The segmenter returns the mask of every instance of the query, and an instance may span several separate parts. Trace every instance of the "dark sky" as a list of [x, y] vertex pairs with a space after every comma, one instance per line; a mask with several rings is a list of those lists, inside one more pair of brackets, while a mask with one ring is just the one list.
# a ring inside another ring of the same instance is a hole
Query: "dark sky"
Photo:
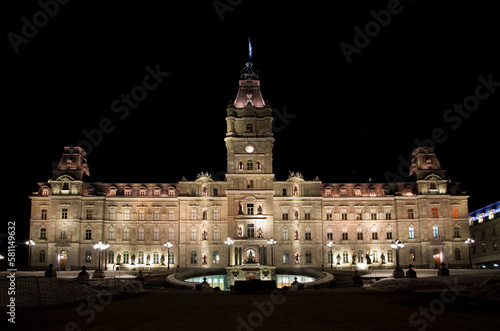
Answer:
[[[470, 196], [470, 211], [500, 199], [498, 172], [498, 114], [500, 101], [499, 40], [500, 22], [497, 9], [490, 3], [443, 1], [367, 1], [306, 2], [302, 1], [140, 1], [109, 4], [75, 1], [48, 8], [52, 15], [42, 14], [38, 1], [24, 1], [2, 11], [4, 56], [4, 97], [3, 163], [6, 167], [4, 193], [7, 197], [8, 220], [16, 220], [18, 240], [26, 240], [30, 205], [29, 196], [37, 187], [36, 183], [50, 179], [52, 162], [58, 161], [64, 145], [77, 145], [87, 138], [84, 132], [93, 132], [96, 139], [87, 157], [92, 181], [115, 182], [177, 182], [184, 176], [193, 180], [200, 171], [218, 173], [226, 169], [225, 118], [228, 101], [236, 96], [240, 71], [248, 59], [248, 37], [252, 40], [254, 65], [260, 72], [262, 93], [275, 110], [275, 124], [274, 171], [278, 180], [286, 179], [289, 171], [301, 171], [307, 180], [317, 176], [325, 182], [385, 180], [388, 172], [399, 175], [414, 148], [425, 142], [435, 145], [438, 158], [452, 180], [460, 182]], [[143, 95], [139, 95], [148, 68], [162, 72], [161, 81]], [[130, 95], [133, 90], [142, 100], [125, 111], [121, 95]], [[103, 121], [108, 131], [100, 137], [96, 133]], [[348, 62], [340, 43], [351, 50]], [[480, 77], [491, 83], [482, 87]]]

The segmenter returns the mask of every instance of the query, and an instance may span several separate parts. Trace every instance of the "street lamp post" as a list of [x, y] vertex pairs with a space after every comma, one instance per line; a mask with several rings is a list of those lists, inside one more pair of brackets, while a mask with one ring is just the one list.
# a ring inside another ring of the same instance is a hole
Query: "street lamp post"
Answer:
[[274, 266], [274, 259], [273, 246], [278, 242], [272, 238], [267, 241], [267, 244], [271, 246], [271, 266]]
[[333, 247], [335, 246], [335, 242], [331, 241], [330, 240], [327, 244], [327, 245], [330, 249], [330, 259], [331, 269], [333, 269]]
[[467, 238], [467, 240], [465, 242], [466, 245], [468, 245], [469, 255], [469, 261], [470, 269], [472, 269], [472, 264], [471, 251], [471, 247], [473, 243], [474, 245], [475, 241], [476, 240], [469, 238]]
[[101, 253], [103, 250], [107, 250], [109, 247], [110, 245], [106, 243], [108, 242], [103, 243], [100, 241], [92, 246], [97, 252], [98, 250], [98, 269], [94, 271], [93, 278], [104, 278], [104, 273], [101, 269], [100, 263], [101, 259]]
[[28, 241], [26, 241], [26, 246], [27, 244], [29, 249], [28, 256], [28, 270], [31, 271], [31, 262], [32, 248], [35, 244], [35, 242], [31, 239]]
[[404, 248], [404, 242], [403, 244], [400, 240], [396, 239], [396, 241], [392, 242], [391, 245], [390, 245], [392, 249], [396, 251], [396, 267], [393, 273], [394, 278], [403, 278], [404, 276], [404, 271], [400, 268], [399, 255], [399, 250], [402, 248]]
[[234, 241], [232, 240], [228, 237], [227, 240], [224, 241], [224, 245], [225, 243], [228, 247], [228, 266], [230, 266], [230, 246], [234, 244]]
[[174, 246], [173, 245], [171, 242], [168, 242], [164, 244], [164, 247], [168, 248], [167, 249], [167, 270], [170, 270], [169, 265], [170, 264], [169, 253], [170, 248]]

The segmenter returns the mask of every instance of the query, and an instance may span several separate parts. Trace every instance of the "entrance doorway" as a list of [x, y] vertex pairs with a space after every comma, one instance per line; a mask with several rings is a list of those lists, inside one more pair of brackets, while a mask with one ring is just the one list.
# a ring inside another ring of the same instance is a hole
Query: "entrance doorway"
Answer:
[[60, 270], [66, 270], [67, 255], [67, 251], [66, 250], [62, 250], [59, 257], [59, 264]]
[[435, 269], [439, 269], [440, 267], [441, 259], [440, 255], [440, 251], [438, 249], [434, 249], [433, 259], [434, 263], [434, 267]]

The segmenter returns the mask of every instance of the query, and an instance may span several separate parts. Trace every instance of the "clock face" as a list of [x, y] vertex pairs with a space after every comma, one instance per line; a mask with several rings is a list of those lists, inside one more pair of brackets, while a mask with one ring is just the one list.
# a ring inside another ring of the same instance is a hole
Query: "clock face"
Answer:
[[248, 145], [247, 147], [246, 145], [245, 151], [248, 153], [253, 153], [254, 151], [254, 147], [250, 145]]

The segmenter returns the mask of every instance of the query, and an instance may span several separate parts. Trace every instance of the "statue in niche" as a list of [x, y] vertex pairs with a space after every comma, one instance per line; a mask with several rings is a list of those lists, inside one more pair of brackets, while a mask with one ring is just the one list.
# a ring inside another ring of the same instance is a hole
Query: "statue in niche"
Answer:
[[261, 227], [259, 227], [257, 231], [258, 237], [259, 238], [263, 238], [263, 231]]
[[202, 215], [202, 219], [205, 220], [207, 220], [207, 210], [205, 209], [203, 209]]
[[298, 229], [294, 231], [294, 240], [299, 240], [299, 230]]
[[371, 264], [371, 259], [370, 254], [367, 253], [365, 256], [366, 258], [367, 264]]
[[119, 265], [120, 265], [121, 261], [121, 256], [119, 253], [116, 258], [116, 264]]
[[242, 226], [239, 226], [238, 229], [238, 237], [241, 238], [242, 236]]
[[385, 260], [385, 255], [382, 253], [380, 257], [381, 259], [381, 264], [385, 264], [386, 263]]
[[294, 196], [298, 195], [298, 186], [294, 186], [293, 191], [293, 195], [296, 195]]
[[294, 215], [294, 219], [297, 220], [299, 219], [299, 215], [298, 210], [295, 210]]
[[205, 254], [203, 254], [202, 259], [202, 264], [207, 264], [207, 255]]
[[208, 193], [208, 190], [206, 186], [203, 186], [202, 191], [202, 193], [205, 197]]
[[301, 254], [297, 253], [295, 255], [295, 264], [299, 264], [300, 262], [300, 255]]
[[243, 215], [244, 214], [243, 211], [243, 205], [241, 202], [238, 207], [238, 213], [239, 215]]
[[255, 263], [255, 261], [254, 257], [252, 253], [252, 251], [250, 251], [248, 256], [247, 263]]
[[263, 210], [262, 206], [263, 205], [259, 204], [257, 210], [258, 214], [261, 215]]
[[203, 230], [202, 235], [202, 240], [207, 240], [208, 236], [208, 234], [206, 230]]

